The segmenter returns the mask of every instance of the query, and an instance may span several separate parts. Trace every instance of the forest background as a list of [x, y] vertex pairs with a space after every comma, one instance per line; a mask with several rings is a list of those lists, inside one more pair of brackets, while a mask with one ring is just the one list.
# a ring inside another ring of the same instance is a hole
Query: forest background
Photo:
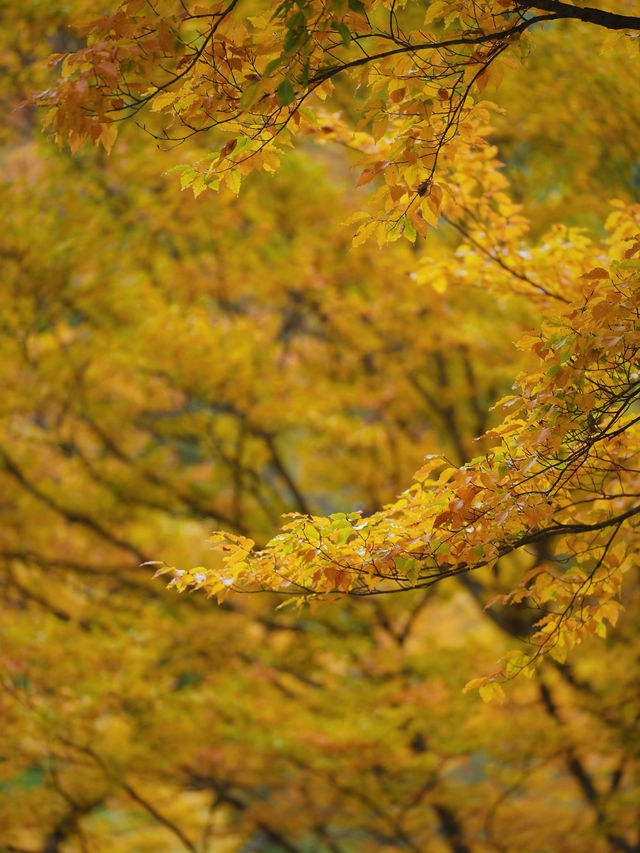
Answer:
[[[180, 67], [174, 29], [185, 11], [210, 21], [215, 8], [128, 0], [116, 21], [110, 4], [28, 0], [0, 11], [2, 270], [0, 457], [0, 563], [3, 610], [0, 653], [0, 850], [12, 853], [156, 853], [431, 851], [435, 853], [638, 851], [639, 758], [637, 456], [639, 206], [637, 33], [564, 17], [508, 37], [502, 52], [470, 56], [482, 66], [435, 163], [424, 128], [445, 125], [458, 98], [446, 50], [426, 113], [417, 111], [411, 64], [379, 66], [385, 89], [337, 75], [306, 114], [290, 152], [281, 132], [245, 162], [229, 128], [203, 132], [201, 101], [176, 106], [178, 84], [155, 91], [158, 69]], [[272, 19], [255, 3], [219, 44], [272, 38], [287, 61], [238, 84], [240, 107], [252, 121], [264, 120], [257, 103], [293, 118], [310, 76], [303, 9], [284, 3]], [[379, 4], [332, 4], [331, 49], [342, 64]], [[486, 5], [463, 2], [420, 6], [420, 25], [433, 34], [471, 32], [467, 16]], [[126, 72], [144, 82], [150, 109], [114, 125], [99, 105], [113, 100]], [[173, 565], [173, 588], [202, 587], [221, 602], [167, 588], [146, 562]], [[407, 155], [406, 140], [427, 142], [426, 171]], [[168, 142], [177, 120], [198, 130], [179, 146]], [[145, 56], [131, 72], [119, 52], [142, 43]], [[239, 46], [225, 67], [242, 75], [246, 58]], [[490, 26], [506, 27], [510, 4], [502, 2]], [[49, 105], [47, 137], [32, 93]], [[634, 15], [634, 3], [619, 2], [616, 14]], [[272, 93], [254, 88], [275, 75]]]

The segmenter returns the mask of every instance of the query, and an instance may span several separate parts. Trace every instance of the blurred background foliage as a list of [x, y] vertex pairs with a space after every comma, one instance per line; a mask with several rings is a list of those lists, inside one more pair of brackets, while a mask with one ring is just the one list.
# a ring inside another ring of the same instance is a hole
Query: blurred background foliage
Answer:
[[[527, 357], [511, 344], [536, 318], [535, 306], [517, 294], [497, 298], [479, 279], [469, 284], [449, 260], [475, 251], [446, 221], [415, 249], [405, 242], [352, 249], [346, 218], [359, 206], [345, 151], [302, 145], [276, 177], [252, 176], [240, 196], [180, 193], [177, 178], [162, 172], [185, 159], [185, 148], [162, 152], [134, 127], [124, 127], [112, 154], [87, 148], [74, 157], [41, 137], [35, 112], [18, 104], [50, 80], [44, 57], [82, 44], [75, 27], [100, 11], [91, 2], [8, 3], [0, 14], [0, 62], [5, 121], [0, 129], [2, 301], [0, 328], [0, 565], [3, 612], [0, 647], [0, 850], [27, 853], [142, 853], [154, 851], [474, 851], [637, 851], [639, 638], [635, 588], [630, 584], [627, 614], [612, 639], [588, 644], [563, 664], [547, 664], [535, 679], [515, 685], [503, 706], [486, 706], [460, 689], [530, 628], [531, 613], [505, 616], [481, 608], [522, 567], [522, 556], [464, 584], [289, 613], [273, 597], [237, 596], [220, 608], [202, 598], [168, 593], [143, 562], [160, 558], [187, 566], [211, 560], [205, 539], [213, 526], [267, 540], [285, 511], [373, 510], [397, 496], [427, 452], [444, 452], [457, 465], [483, 450], [475, 438], [494, 421], [490, 403], [507, 392]], [[637, 199], [637, 85], [622, 41], [602, 57], [589, 29], [548, 26], [527, 65], [510, 72], [492, 97], [505, 112], [493, 112], [497, 152], [534, 240], [559, 220], [597, 235], [610, 196]], [[433, 287], [425, 270], [440, 270], [447, 286]]]

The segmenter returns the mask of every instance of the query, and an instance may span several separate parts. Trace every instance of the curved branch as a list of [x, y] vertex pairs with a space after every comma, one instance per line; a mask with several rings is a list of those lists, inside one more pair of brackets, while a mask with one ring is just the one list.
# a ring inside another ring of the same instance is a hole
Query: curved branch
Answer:
[[558, 17], [574, 19], [593, 24], [607, 29], [618, 30], [640, 30], [640, 17], [624, 15], [603, 10], [592, 7], [579, 7], [570, 5], [559, 0], [535, 0], [535, 2], [518, 2], [517, 7], [523, 9], [541, 9], [554, 14]]
[[[322, 82], [346, 70], [364, 65], [396, 55], [432, 50], [437, 50], [466, 45], [480, 45], [485, 43], [507, 39], [511, 36], [520, 34], [535, 24], [563, 17], [562, 15], [550, 14], [527, 19], [510, 28], [473, 37], [463, 37], [441, 41], [425, 42], [416, 44], [406, 43], [399, 47], [375, 54], [370, 54], [348, 62], [329, 68], [309, 79], [309, 85]], [[638, 28], [640, 28], [640, 19], [638, 19]]]

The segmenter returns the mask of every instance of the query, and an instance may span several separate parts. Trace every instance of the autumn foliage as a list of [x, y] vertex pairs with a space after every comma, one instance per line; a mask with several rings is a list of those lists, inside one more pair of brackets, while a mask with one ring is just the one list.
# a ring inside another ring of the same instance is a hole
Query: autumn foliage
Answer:
[[0, 650], [0, 851], [11, 853], [310, 852], [638, 851], [638, 522], [640, 518], [640, 213], [637, 154], [639, 8], [629, 1], [607, 10], [558, 1], [441, 0], [428, 4], [349, 0], [215, 4], [175, 0], [12, 4], [2, 14], [2, 259], [0, 493], [3, 620]]

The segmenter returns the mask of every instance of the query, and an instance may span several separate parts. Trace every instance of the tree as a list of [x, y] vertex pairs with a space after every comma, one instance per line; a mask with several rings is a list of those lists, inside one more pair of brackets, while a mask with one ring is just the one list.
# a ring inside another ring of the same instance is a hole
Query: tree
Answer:
[[[491, 596], [508, 594], [540, 560], [559, 574], [564, 556], [557, 542], [535, 542], [447, 583], [397, 596], [345, 597], [300, 614], [275, 610], [272, 597], [235, 596], [214, 609], [200, 596], [177, 597], [152, 580], [142, 562], [164, 554], [179, 566], [212, 561], [201, 543], [212, 524], [267, 544], [282, 512], [301, 512], [292, 531], [323, 529], [321, 513], [343, 508], [342, 529], [365, 522], [374, 530], [394, 520], [388, 505], [428, 454], [447, 456], [451, 480], [436, 487], [447, 500], [466, 461], [497, 442], [474, 437], [502, 426], [490, 403], [508, 393], [516, 371], [530, 377], [541, 362], [531, 337], [518, 352], [510, 344], [536, 325], [566, 316], [565, 302], [584, 289], [600, 290], [610, 301], [587, 300], [581, 330], [603, 309], [607, 325], [624, 324], [613, 284], [589, 274], [633, 246], [634, 208], [625, 203], [615, 208], [605, 240], [562, 227], [529, 242], [527, 215], [514, 203], [492, 147], [442, 155], [441, 163], [459, 177], [445, 222], [416, 253], [407, 241], [349, 250], [351, 232], [341, 224], [363, 205], [348, 187], [348, 163], [303, 150], [287, 160], [276, 178], [251, 175], [241, 195], [177, 194], [135, 128], [125, 129], [108, 160], [102, 151], [54, 152], [26, 121], [8, 132], [4, 169], [3, 290], [11, 309], [2, 320], [2, 494], [2, 591], [6, 611], [2, 647], [2, 842], [8, 850], [306, 850], [604, 850], [637, 848], [637, 587], [625, 586], [627, 610], [612, 639], [589, 641], [563, 663], [551, 657], [509, 690], [502, 705], [487, 707], [460, 689], [529, 631], [540, 614], [524, 602], [481, 610]], [[8, 96], [20, 100], [44, 72], [19, 56], [29, 33], [59, 39], [66, 10], [47, 4], [12, 45], [13, 26], [3, 31], [16, 75]], [[619, 344], [585, 351], [578, 335], [569, 356], [582, 357], [586, 386]], [[623, 457], [631, 428], [606, 442], [607, 456], [588, 461], [592, 477]], [[164, 157], [163, 167], [204, 156], [199, 137]], [[544, 354], [541, 390], [555, 391], [553, 369], [563, 352]], [[540, 446], [524, 427], [534, 416], [523, 410], [518, 454]], [[550, 591], [542, 571], [525, 591], [533, 605]], [[586, 411], [580, 423], [596, 449], [607, 415], [592, 432]], [[605, 396], [624, 372], [621, 366], [591, 393]], [[351, 546], [338, 525], [327, 537], [331, 547]], [[409, 504], [395, 518], [402, 534], [413, 509]], [[607, 518], [593, 501], [583, 517]], [[607, 81], [618, 78], [617, 63], [610, 62]], [[629, 544], [628, 519], [618, 534]], [[204, 581], [214, 587], [227, 569]], [[618, 554], [618, 537], [605, 556]]]
[[[58, 136], [67, 131], [74, 149], [90, 135], [110, 145], [114, 116], [139, 111], [147, 105], [166, 122], [151, 129], [160, 138], [181, 140], [213, 128], [233, 134], [217, 150], [183, 171], [182, 184], [199, 192], [222, 181], [237, 191], [242, 174], [256, 168], [277, 169], [277, 156], [293, 135], [325, 133], [360, 151], [360, 185], [384, 176], [384, 183], [371, 197], [372, 217], [356, 232], [356, 245], [375, 231], [379, 244], [403, 234], [413, 240], [442, 215], [456, 221], [472, 218], [500, 245], [499, 258], [512, 271], [523, 229], [507, 196], [497, 187], [485, 140], [488, 106], [478, 98], [516, 47], [526, 52], [533, 27], [569, 18], [616, 32], [639, 28], [634, 16], [552, 2], [537, 5], [433, 3], [425, 14], [412, 4], [281, 5], [268, 17], [238, 11], [235, 3], [205, 12], [176, 4], [151, 14], [143, 3], [126, 4], [93, 25], [90, 46], [64, 59], [64, 81], [43, 99], [54, 105], [49, 117]], [[222, 557], [222, 568], [176, 575], [178, 588], [196, 584], [222, 599], [229, 588], [254, 587], [290, 591], [295, 597], [335, 592], [368, 594], [428, 586], [447, 577], [479, 568], [523, 547], [534, 545], [580, 568], [558, 577], [555, 564], [538, 564], [503, 601], [529, 599], [545, 613], [536, 625], [534, 659], [616, 621], [616, 602], [631, 545], [619, 532], [637, 514], [634, 459], [635, 351], [636, 213], [618, 212], [606, 262], [580, 251], [564, 253], [561, 263], [573, 266], [572, 281], [547, 285], [549, 274], [559, 280], [560, 270], [538, 272], [536, 255], [520, 279], [543, 299], [548, 322], [528, 344], [541, 360], [519, 382], [517, 396], [507, 401], [514, 410], [491, 436], [503, 444], [454, 472], [439, 455], [418, 472], [418, 482], [395, 503], [364, 520], [359, 514], [296, 518], [262, 551], [255, 552], [253, 539], [219, 534], [213, 540]], [[360, 91], [357, 124], [347, 118], [328, 119], [323, 103], [333, 90], [334, 77]], [[517, 654], [509, 669], [527, 667], [527, 658]], [[495, 257], [472, 232], [469, 241]]]
[[[243, 176], [255, 169], [270, 171], [278, 168], [279, 155], [299, 136], [336, 140], [358, 152], [359, 185], [383, 176], [385, 184], [372, 196], [366, 222], [357, 233], [360, 241], [374, 231], [380, 241], [427, 233], [427, 222], [434, 225], [455, 179], [441, 161], [458, 162], [469, 148], [483, 144], [489, 105], [480, 99], [488, 84], [499, 82], [515, 51], [527, 56], [534, 33], [546, 23], [573, 19], [614, 33], [639, 30], [638, 16], [578, 7], [554, 0], [538, 3], [486, 0], [480, 3], [446, 0], [428, 6], [392, 0], [294, 3], [290, 0], [268, 7], [243, 8], [237, 1], [206, 8], [172, 1], [151, 8], [142, 0], [130, 0], [91, 25], [89, 46], [73, 54], [53, 58], [63, 62], [61, 83], [40, 98], [53, 106], [47, 119], [60, 140], [68, 136], [73, 151], [90, 138], [110, 148], [120, 119], [150, 108], [149, 132], [171, 145], [212, 129], [225, 135], [215, 148], [182, 173], [182, 186], [191, 185], [196, 194], [222, 183], [237, 191]], [[348, 92], [356, 92], [356, 102], [343, 106]], [[336, 88], [340, 113], [329, 99]]]

